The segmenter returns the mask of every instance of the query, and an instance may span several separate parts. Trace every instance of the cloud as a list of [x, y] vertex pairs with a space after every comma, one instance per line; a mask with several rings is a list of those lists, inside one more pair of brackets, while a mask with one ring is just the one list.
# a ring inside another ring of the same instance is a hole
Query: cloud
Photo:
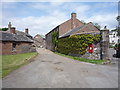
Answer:
[[86, 12], [92, 8], [88, 5], [86, 5], [82, 4], [84, 5], [79, 5], [79, 6], [75, 8], [75, 11], [79, 14], [84, 15], [85, 13]]
[[119, 2], [119, 0], [2, 0], [2, 2]]
[[34, 4], [30, 4], [29, 7], [36, 9], [44, 10], [48, 8], [48, 5], [47, 5], [43, 3], [32, 3]]
[[118, 24], [116, 18], [117, 14], [107, 13], [109, 14], [101, 14], [95, 15], [85, 19], [86, 22], [92, 22], [97, 23], [103, 28], [106, 24], [110, 30], [111, 29], [115, 28]]
[[50, 15], [38, 17], [31, 16], [23, 18], [10, 18], [9, 21], [11, 21], [14, 26], [19, 30], [24, 31], [25, 28], [29, 28], [30, 30], [30, 34], [34, 36], [35, 35], [38, 33], [40, 34], [44, 34], [44, 35], [55, 27], [60, 24], [66, 20], [67, 20], [67, 18], [65, 14], [59, 11], [56, 11], [54, 12]]
[[[104, 11], [104, 10], [99, 8], [99, 9], [95, 6], [89, 4], [83, 3], [73, 3], [53, 2], [49, 3], [51, 2], [44, 3], [46, 2], [41, 2], [43, 3], [28, 3], [24, 5], [23, 4], [23, 3], [21, 4], [29, 9], [19, 8], [14, 14], [13, 12], [15, 11], [10, 11], [10, 9], [5, 9], [3, 17], [3, 24], [4, 26], [7, 25], [8, 22], [11, 21], [13, 25], [14, 26], [19, 30], [24, 31], [25, 28], [29, 28], [30, 32], [30, 34], [34, 36], [35, 35], [38, 33], [40, 34], [44, 34], [44, 35], [54, 28], [55, 27], [60, 24], [69, 19], [71, 12], [73, 12], [73, 11], [77, 13], [77, 16], [79, 20], [84, 20], [86, 22], [95, 22], [99, 24], [103, 27], [106, 25], [111, 29], [116, 27], [117, 25], [117, 20], [116, 22], [115, 17], [118, 15], [113, 12], [109, 13]], [[29, 12], [29, 14], [26, 14], [21, 11]], [[109, 10], [110, 7], [105, 7]], [[17, 2], [16, 4], [13, 8], [17, 6]], [[113, 5], [111, 4], [111, 7], [115, 6]], [[97, 10], [95, 13], [94, 10]], [[110, 6], [107, 4], [106, 4], [106, 5]], [[21, 5], [20, 3], [19, 6]], [[92, 8], [95, 7], [97, 8]], [[37, 13], [37, 17], [36, 15]], [[22, 9], [24, 10], [21, 10]], [[16, 14], [17, 13], [19, 14]], [[23, 15], [25, 16], [22, 16]]]

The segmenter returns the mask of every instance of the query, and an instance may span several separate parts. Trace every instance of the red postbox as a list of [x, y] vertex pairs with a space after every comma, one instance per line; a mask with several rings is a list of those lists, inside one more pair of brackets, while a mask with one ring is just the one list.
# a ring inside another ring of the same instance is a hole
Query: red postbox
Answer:
[[89, 44], [89, 48], [88, 51], [89, 49], [89, 53], [93, 53], [93, 44]]

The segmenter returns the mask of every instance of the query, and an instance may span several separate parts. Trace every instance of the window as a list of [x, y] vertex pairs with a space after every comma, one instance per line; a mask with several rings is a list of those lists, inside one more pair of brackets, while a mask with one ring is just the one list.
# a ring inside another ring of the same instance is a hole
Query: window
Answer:
[[115, 38], [115, 34], [113, 37]]
[[13, 43], [12, 46], [12, 51], [16, 51], [16, 43]]

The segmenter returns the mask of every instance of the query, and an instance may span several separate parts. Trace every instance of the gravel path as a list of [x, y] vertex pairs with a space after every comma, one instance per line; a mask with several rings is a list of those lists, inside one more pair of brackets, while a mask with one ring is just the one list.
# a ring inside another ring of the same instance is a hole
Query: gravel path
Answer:
[[34, 59], [36, 60], [32, 62], [27, 65], [20, 68], [16, 70], [9, 75], [3, 79], [2, 84], [3, 84], [3, 88], [118, 88], [118, 70], [117, 66], [100, 65], [91, 64], [73, 60], [62, 56], [57, 55], [50, 51], [45, 49], [38, 49], [39, 55]]

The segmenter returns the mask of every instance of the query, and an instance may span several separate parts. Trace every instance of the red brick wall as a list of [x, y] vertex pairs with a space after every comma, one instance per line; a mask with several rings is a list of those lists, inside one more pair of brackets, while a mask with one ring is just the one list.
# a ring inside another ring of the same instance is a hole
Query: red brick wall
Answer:
[[[60, 36], [64, 34], [68, 31], [72, 29], [72, 28], [76, 28], [76, 27], [84, 25], [84, 24], [77, 19], [76, 18], [74, 19], [75, 20], [71, 19], [61, 24], [59, 28], [59, 36]], [[74, 21], [75, 26], [74, 24], [75, 27], [73, 27], [72, 23], [73, 25], [72, 21]]]
[[12, 43], [8, 42], [3, 42], [2, 45], [2, 53], [3, 55], [7, 54], [11, 54], [12, 47]]
[[78, 34], [91, 33], [100, 33], [100, 32], [92, 23], [88, 23], [88, 25], [87, 25], [78, 31], [72, 34]]
[[28, 43], [16, 43], [16, 51], [12, 51], [12, 42], [2, 42], [4, 43], [0, 43], [1, 46], [2, 44], [1, 52], [2, 50], [2, 55], [6, 55], [13, 54], [24, 53], [22, 51], [22, 47], [25, 46], [30, 46], [32, 44]]

